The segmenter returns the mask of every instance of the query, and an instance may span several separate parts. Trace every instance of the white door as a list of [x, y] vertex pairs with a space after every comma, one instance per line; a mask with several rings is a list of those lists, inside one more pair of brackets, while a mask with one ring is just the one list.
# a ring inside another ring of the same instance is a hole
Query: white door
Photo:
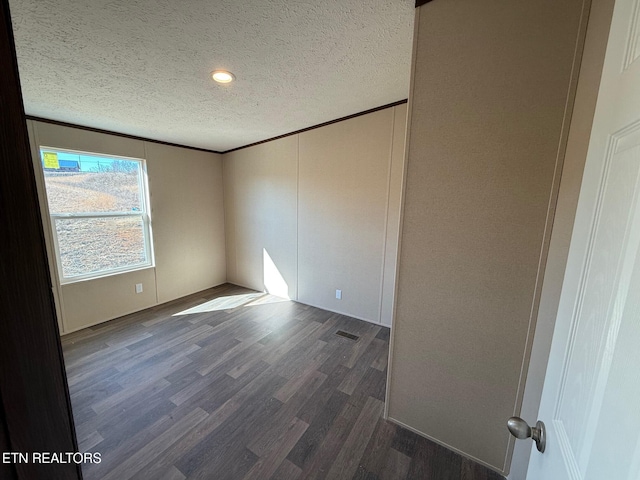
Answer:
[[547, 430], [546, 452], [542, 455], [533, 447], [527, 480], [597, 479], [602, 480], [640, 480], [640, 114], [640, 0], [617, 0], [615, 8], [578, 208], [539, 415]]

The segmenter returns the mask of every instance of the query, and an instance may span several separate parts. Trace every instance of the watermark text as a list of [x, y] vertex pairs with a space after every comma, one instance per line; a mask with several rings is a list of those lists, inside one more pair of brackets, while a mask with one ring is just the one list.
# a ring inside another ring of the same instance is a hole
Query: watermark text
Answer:
[[69, 464], [73, 463], [76, 464], [93, 463], [97, 464], [101, 463], [101, 453], [99, 452], [10, 452], [2, 452], [2, 463], [19, 464]]

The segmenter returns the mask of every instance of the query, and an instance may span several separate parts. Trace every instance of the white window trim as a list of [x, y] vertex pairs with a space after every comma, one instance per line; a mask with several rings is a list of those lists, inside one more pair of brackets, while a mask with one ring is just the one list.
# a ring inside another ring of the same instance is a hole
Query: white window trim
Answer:
[[[155, 258], [152, 239], [152, 230], [150, 210], [150, 197], [148, 189], [148, 177], [145, 159], [118, 155], [114, 155], [45, 146], [40, 145], [38, 152], [49, 150], [55, 152], [65, 152], [82, 155], [95, 156], [120, 160], [137, 161], [140, 166], [140, 173], [138, 180], [142, 211], [119, 212], [50, 213], [50, 209], [45, 177], [44, 188], [47, 201], [47, 208], [50, 219], [50, 228], [52, 236], [59, 280], [61, 285], [102, 278], [119, 274], [137, 271], [155, 267]], [[56, 224], [56, 219], [71, 219], [78, 218], [82, 219], [103, 218], [119, 218], [122, 217], [140, 217], [143, 225], [144, 246], [148, 261], [132, 265], [67, 277], [64, 276], [57, 233]], [[40, 158], [39, 163], [44, 175], [44, 167]]]

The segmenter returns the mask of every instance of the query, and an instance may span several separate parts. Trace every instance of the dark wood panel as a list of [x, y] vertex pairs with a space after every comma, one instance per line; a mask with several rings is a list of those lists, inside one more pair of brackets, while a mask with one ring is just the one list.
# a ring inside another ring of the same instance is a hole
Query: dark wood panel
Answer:
[[[71, 388], [82, 449], [102, 452], [103, 464], [85, 466], [85, 478], [92, 479], [232, 479], [405, 479], [416, 478], [486, 480], [502, 477], [382, 418], [387, 364], [379, 359], [388, 353], [389, 329], [264, 294], [242, 305], [229, 308], [232, 298], [252, 291], [231, 285], [225, 285], [63, 337], [63, 343], [69, 364]], [[213, 310], [188, 316], [177, 314], [187, 308], [207, 302]], [[335, 334], [340, 329], [360, 336], [357, 342]]]
[[[46, 256], [43, 235], [18, 74], [8, 1], [2, 0], [0, 10], [0, 138], [0, 288], [2, 294], [0, 301], [0, 391], [7, 435], [11, 451], [26, 453], [41, 452], [73, 452], [77, 450]], [[41, 478], [72, 479], [82, 478], [78, 465], [57, 463], [45, 464], [31, 462], [14, 465], [18, 478], [30, 479]]]
[[[11, 450], [7, 429], [5, 420], [4, 415], [4, 411], [0, 410], [0, 452], [10, 452]], [[8, 480], [15, 480], [18, 478], [14, 466], [11, 464], [0, 462], [0, 478]], [[2, 405], [1, 396], [0, 394], [0, 405]]]

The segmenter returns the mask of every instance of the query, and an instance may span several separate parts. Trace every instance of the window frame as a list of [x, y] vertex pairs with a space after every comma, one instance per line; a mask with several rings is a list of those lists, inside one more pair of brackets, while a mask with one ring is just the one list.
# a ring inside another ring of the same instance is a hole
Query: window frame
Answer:
[[[59, 282], [63, 285], [137, 271], [155, 267], [155, 259], [153, 243], [149, 187], [146, 159], [119, 155], [106, 154], [72, 149], [39, 145], [38, 150], [40, 167], [43, 174], [47, 211], [50, 221], [50, 228]], [[139, 167], [138, 184], [141, 211], [119, 212], [94, 212], [72, 213], [52, 213], [50, 206], [46, 181], [46, 172], [41, 155], [45, 152], [67, 153], [138, 162]], [[131, 218], [136, 217], [141, 219], [144, 239], [144, 245], [147, 261], [143, 263], [65, 277], [62, 262], [56, 224], [56, 220], [69, 219]]]

